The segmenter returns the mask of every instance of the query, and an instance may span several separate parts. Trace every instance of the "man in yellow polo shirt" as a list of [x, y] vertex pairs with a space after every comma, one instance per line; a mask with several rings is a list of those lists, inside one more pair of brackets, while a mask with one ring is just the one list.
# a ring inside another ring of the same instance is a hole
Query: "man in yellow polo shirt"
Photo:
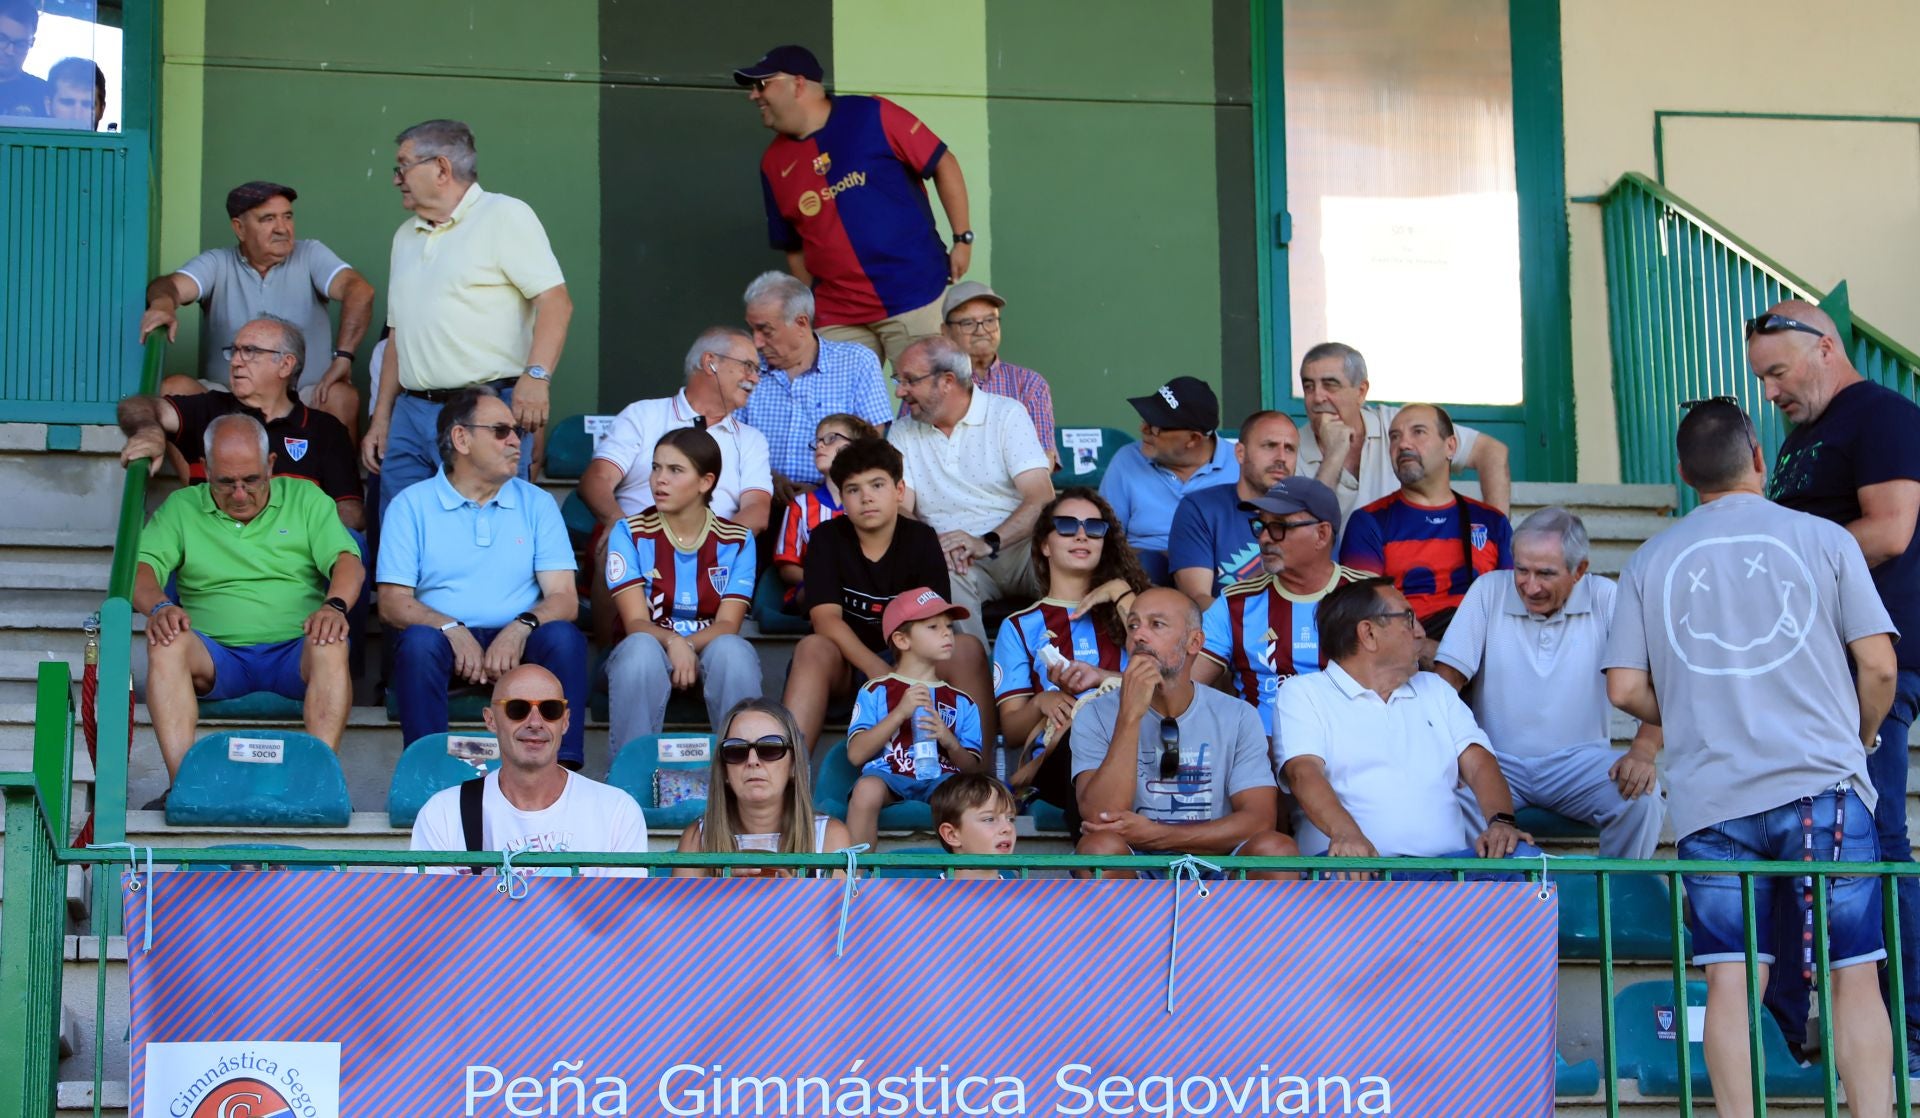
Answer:
[[[333, 500], [308, 480], [274, 476], [265, 428], [252, 417], [236, 413], [215, 418], [205, 432], [208, 485], [178, 489], [155, 512], [140, 539], [133, 605], [148, 615], [147, 701], [170, 782], [196, 737], [199, 700], [218, 700], [264, 690], [303, 701], [305, 730], [337, 749], [351, 708], [346, 606], [358, 597], [365, 577], [359, 549], [338, 518]], [[170, 575], [177, 575], [177, 601], [163, 589]], [[165, 795], [148, 808], [164, 807]]]
[[[483, 190], [477, 182], [477, 156], [472, 132], [462, 121], [430, 120], [407, 129], [398, 135], [394, 180], [410, 216], [395, 233], [391, 254], [387, 323], [392, 329], [373, 413], [361, 448], [366, 469], [380, 474], [380, 511], [404, 488], [432, 477], [441, 466], [434, 428], [441, 405], [465, 388], [488, 384], [512, 409], [516, 426], [537, 432], [549, 418], [549, 380], [562, 352], [573, 306], [539, 217], [520, 199]], [[527, 478], [534, 440], [528, 438], [518, 474]]]

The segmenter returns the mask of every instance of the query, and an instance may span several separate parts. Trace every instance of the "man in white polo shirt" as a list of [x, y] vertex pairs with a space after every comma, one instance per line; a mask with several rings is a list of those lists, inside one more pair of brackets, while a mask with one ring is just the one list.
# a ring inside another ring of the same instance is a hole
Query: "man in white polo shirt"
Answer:
[[[1345, 585], [1323, 598], [1315, 612], [1322, 649], [1330, 661], [1324, 671], [1294, 676], [1276, 695], [1274, 761], [1305, 816], [1294, 832], [1302, 853], [1349, 857], [1385, 856], [1502, 858], [1532, 852], [1530, 837], [1517, 829], [1509, 787], [1471, 712], [1443, 679], [1417, 669], [1423, 632], [1409, 603], [1389, 579], [1373, 578]], [[1463, 782], [1472, 789], [1478, 808], [1491, 822], [1464, 851], [1456, 787]]]
[[[1618, 588], [1611, 580], [1588, 574], [1589, 536], [1579, 516], [1553, 506], [1532, 513], [1514, 533], [1514, 570], [1490, 572], [1470, 587], [1436, 655], [1436, 673], [1462, 692], [1480, 725], [1486, 729], [1517, 806], [1534, 805], [1599, 829], [1601, 858], [1651, 858], [1657, 846], [1664, 815], [1655, 760], [1662, 740], [1658, 726], [1643, 723], [1624, 755], [1611, 748], [1608, 722], [1611, 709], [1601, 668]], [[1472, 831], [1481, 827], [1476, 810], [1465, 804]]]
[[974, 390], [970, 358], [944, 337], [928, 337], [914, 342], [895, 359], [894, 380], [909, 415], [893, 422], [887, 438], [901, 451], [918, 518], [936, 528], [952, 575], [953, 601], [968, 608], [970, 616], [955, 627], [987, 644], [980, 608], [986, 600], [1038, 593], [1028, 544], [1040, 511], [1055, 495], [1045, 455], [1031, 417], [1016, 399]]
[[[461, 121], [430, 120], [400, 132], [393, 177], [410, 217], [396, 231], [391, 252], [387, 324], [392, 328], [379, 393], [362, 444], [362, 464], [381, 475], [380, 510], [408, 486], [433, 476], [440, 466], [434, 428], [441, 406], [465, 388], [486, 384], [512, 409], [513, 424], [530, 434], [545, 426], [549, 405], [549, 381], [563, 348], [573, 308], [562, 273], [537, 215], [520, 199], [483, 190], [477, 182], [477, 155], [472, 131]], [[528, 478], [534, 438], [523, 444], [518, 476]]]

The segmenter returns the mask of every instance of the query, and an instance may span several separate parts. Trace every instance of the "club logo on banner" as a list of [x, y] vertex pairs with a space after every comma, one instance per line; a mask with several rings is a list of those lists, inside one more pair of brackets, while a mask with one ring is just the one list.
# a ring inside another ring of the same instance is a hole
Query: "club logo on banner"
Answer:
[[224, 1041], [218, 1042], [152, 1043], [145, 1048], [145, 1093], [140, 1115], [148, 1118], [339, 1118], [339, 1044], [331, 1043]]
[[[162, 873], [126, 906], [133, 944], [151, 901], [152, 949], [129, 952], [133, 1113], [145, 1118], [336, 1118], [340, 1115], [913, 1115], [1154, 1116], [1386, 1115], [1551, 1118], [1554, 1109], [1555, 903], [1534, 883], [1229, 882], [1184, 888], [1177, 943], [1171, 938], [1172, 881], [868, 879], [847, 904], [844, 957], [837, 957], [843, 883], [811, 880], [530, 878], [526, 894], [501, 894], [490, 877], [314, 871], [272, 874]], [[1005, 940], [982, 929], [1017, 929], [1028, 945], [1010, 968]], [[259, 926], [291, 930], [285, 937], [244, 934]]]

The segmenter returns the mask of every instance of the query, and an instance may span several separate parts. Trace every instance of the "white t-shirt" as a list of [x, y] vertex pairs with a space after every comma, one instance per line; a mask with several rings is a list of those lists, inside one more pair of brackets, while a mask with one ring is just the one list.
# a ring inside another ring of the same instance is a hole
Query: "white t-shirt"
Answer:
[[1529, 612], [1516, 589], [1511, 569], [1480, 575], [1469, 588], [1435, 655], [1437, 660], [1454, 668], [1470, 681], [1462, 693], [1500, 756], [1538, 758], [1575, 746], [1609, 743], [1610, 708], [1602, 668], [1618, 587], [1610, 580], [1590, 573], [1576, 582], [1566, 602], [1553, 616], [1542, 618]]
[[[618, 413], [595, 451], [594, 458], [611, 462], [623, 475], [615, 490], [615, 499], [625, 515], [636, 515], [653, 506], [650, 484], [651, 455], [660, 438], [672, 430], [694, 426], [699, 413], [688, 403], [684, 389], [672, 397], [637, 401]], [[773, 493], [768, 444], [763, 433], [731, 415], [705, 428], [721, 447], [722, 469], [710, 504], [715, 515], [731, 520], [736, 514], [744, 493], [754, 490]]]
[[[621, 789], [568, 772], [565, 789], [552, 805], [539, 811], [525, 812], [512, 805], [500, 792], [498, 771], [485, 776], [482, 803], [482, 845], [485, 850], [524, 852], [647, 852], [649, 835], [643, 813], [634, 798]], [[410, 849], [430, 851], [464, 851], [466, 847], [460, 815], [459, 785], [438, 791], [420, 810], [412, 831]], [[581, 876], [645, 877], [645, 868], [583, 868]], [[574, 871], [563, 868], [544, 868], [540, 872], [567, 876]]]
[[[1362, 507], [1399, 490], [1402, 484], [1395, 473], [1388, 445], [1389, 428], [1401, 407], [1384, 404], [1370, 404], [1361, 408], [1364, 437], [1358, 476], [1343, 469], [1336, 491], [1343, 522], [1355, 507]], [[1300, 426], [1296, 475], [1316, 476], [1324, 458], [1311, 425], [1307, 423]], [[1450, 464], [1456, 470], [1465, 468], [1479, 434], [1474, 428], [1456, 422], [1454, 429], [1459, 444]]]
[[[1320, 756], [1339, 802], [1382, 856], [1434, 857], [1456, 852], [1466, 845], [1466, 824], [1455, 792], [1460, 783], [1458, 759], [1468, 746], [1488, 742], [1472, 713], [1447, 682], [1432, 672], [1419, 672], [1386, 700], [1354, 679], [1336, 662], [1319, 672], [1296, 675], [1280, 687], [1275, 699], [1275, 770], [1283, 771], [1285, 762], [1299, 756]], [[1295, 833], [1303, 854], [1324, 854], [1330, 839], [1305, 820]]]
[[1039, 442], [1031, 417], [1017, 400], [975, 389], [968, 409], [949, 437], [932, 425], [909, 417], [894, 420], [887, 437], [904, 457], [904, 480], [916, 493], [918, 517], [939, 531], [962, 530], [978, 536], [997, 527], [1023, 502], [1013, 479], [1030, 470], [1048, 471], [1048, 459]]

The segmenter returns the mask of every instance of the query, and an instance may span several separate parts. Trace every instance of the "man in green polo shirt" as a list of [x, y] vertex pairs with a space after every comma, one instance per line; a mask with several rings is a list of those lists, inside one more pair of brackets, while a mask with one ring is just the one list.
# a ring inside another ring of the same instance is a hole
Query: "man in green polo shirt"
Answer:
[[[365, 573], [358, 547], [339, 520], [334, 501], [308, 480], [274, 477], [265, 428], [248, 415], [230, 414], [214, 419], [204, 435], [208, 484], [177, 490], [156, 510], [141, 537], [133, 604], [149, 616], [147, 701], [170, 781], [197, 735], [198, 699], [217, 700], [263, 690], [303, 700], [305, 730], [337, 749], [351, 708], [346, 608], [360, 593]], [[170, 575], [177, 575], [178, 602], [162, 589]]]

